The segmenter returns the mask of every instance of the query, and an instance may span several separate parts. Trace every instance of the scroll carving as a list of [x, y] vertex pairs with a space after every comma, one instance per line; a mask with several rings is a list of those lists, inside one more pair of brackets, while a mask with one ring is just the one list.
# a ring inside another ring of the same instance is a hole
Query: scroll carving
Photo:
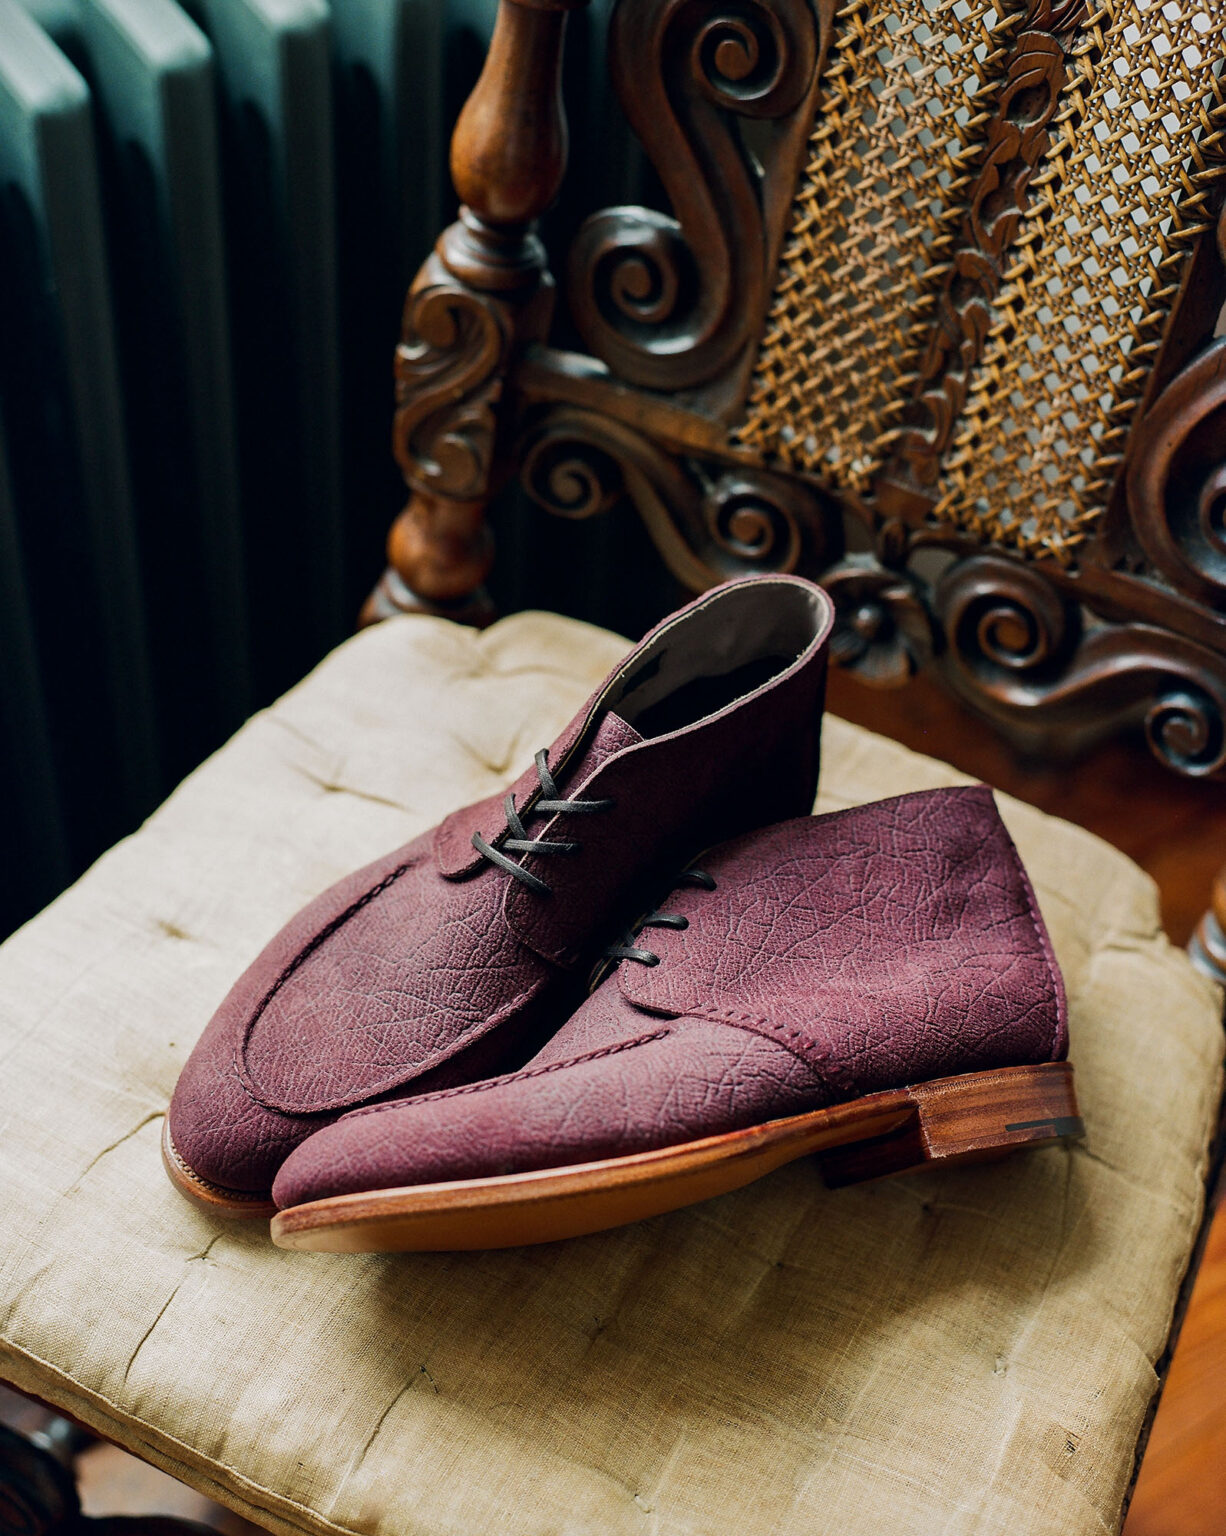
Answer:
[[984, 554], [957, 563], [939, 583], [934, 601], [953, 670], [972, 699], [1003, 715], [1019, 712], [1037, 724], [1082, 723], [1094, 717], [1140, 716], [1154, 755], [1182, 774], [1201, 777], [1221, 774], [1226, 767], [1226, 660], [1196, 643], [1148, 624], [1085, 624], [1079, 605], [1064, 597], [1033, 567]]
[[[622, 380], [671, 391], [697, 386], [725, 372], [754, 339], [767, 301], [768, 253], [774, 232], [767, 229], [762, 188], [771, 168], [749, 152], [737, 128], [737, 119], [755, 119], [773, 128], [763, 155], [766, 163], [781, 155], [790, 133], [804, 135], [819, 60], [819, 20], [809, 0], [621, 0], [614, 13], [608, 42], [614, 88], [665, 186], [674, 216], [634, 207], [606, 209], [589, 218], [576, 237], [570, 264], [570, 297], [576, 323], [587, 344]], [[833, 6], [821, 0], [827, 22]]]
[[1220, 604], [1226, 595], [1226, 343], [1225, 339], [1208, 347], [1165, 388], [1137, 428], [1126, 484], [1131, 524], [1147, 556], [1164, 578], [1203, 601]]
[[934, 502], [940, 466], [964, 407], [971, 377], [982, 355], [989, 330], [992, 303], [1000, 287], [1005, 256], [1016, 237], [1028, 205], [1028, 184], [1049, 143], [1048, 129], [1067, 76], [1062, 38], [1078, 24], [1085, 12], [1080, 0], [1063, 4], [1036, 0], [1010, 54], [996, 114], [987, 135], [983, 162], [970, 194], [970, 204], [939, 300], [933, 330], [919, 366], [916, 389], [877, 489], [880, 506], [889, 511], [924, 511]]
[[471, 594], [480, 593], [494, 555], [484, 510], [493, 485], [497, 405], [502, 389], [502, 377], [519, 317], [504, 298], [475, 291], [456, 279], [437, 253], [428, 258], [406, 297], [401, 341], [395, 353], [396, 409], [393, 426], [393, 449], [412, 496], [388, 537], [388, 568], [363, 613], [366, 621], [427, 605], [441, 611], [449, 604], [467, 603], [463, 616], [476, 623], [493, 616], [482, 599], [474, 603]]
[[552, 408], [524, 435], [521, 480], [531, 497], [554, 515], [580, 519], [606, 512], [624, 496], [633, 503], [670, 571], [687, 587], [697, 592], [727, 577], [751, 571], [785, 571], [822, 564], [837, 550], [838, 532], [831, 529], [817, 496], [797, 480], [756, 468], [725, 468], [677, 458], [629, 426], [594, 411], [564, 406]]
[[456, 281], [437, 256], [430, 257], [409, 292], [405, 307], [402, 339], [395, 354], [396, 408], [393, 431], [394, 452], [407, 482], [414, 489], [464, 499], [482, 494], [489, 482], [495, 431], [494, 406], [501, 391], [501, 376], [512, 332], [505, 309], [496, 298], [476, 293]]
[[837, 665], [853, 672], [869, 686], [884, 688], [899, 687], [930, 661], [933, 653], [932, 627], [920, 586], [907, 573], [881, 565], [872, 555], [855, 554], [822, 574], [821, 581], [835, 603], [836, 622], [831, 641], [831, 653]]

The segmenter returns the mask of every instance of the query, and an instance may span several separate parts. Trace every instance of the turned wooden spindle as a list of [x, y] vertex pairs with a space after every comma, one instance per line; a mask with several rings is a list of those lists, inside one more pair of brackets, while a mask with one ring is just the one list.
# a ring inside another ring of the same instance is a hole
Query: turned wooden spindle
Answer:
[[567, 134], [561, 95], [561, 67], [566, 14], [587, 0], [502, 0], [483, 72], [458, 121], [451, 144], [451, 176], [463, 204], [458, 221], [444, 232], [409, 290], [396, 360], [397, 402], [392, 444], [412, 495], [388, 535], [388, 568], [364, 607], [360, 622], [371, 623], [397, 612], [428, 612], [482, 625], [493, 616], [483, 585], [494, 554], [485, 511], [506, 474], [499, 452], [499, 413], [504, 377], [513, 354], [529, 341], [546, 337], [554, 292], [534, 222], [556, 197], [566, 168]]
[[[519, 0], [502, 0], [484, 69], [458, 120], [451, 142], [450, 165], [455, 191], [476, 220], [454, 226], [441, 237], [446, 260], [457, 276], [468, 277], [463, 258], [475, 229], [479, 246], [482, 231], [492, 228], [525, 245], [525, 259], [537, 269], [524, 272], [531, 281], [544, 266], [543, 255], [529, 233], [533, 221], [550, 205], [561, 187], [567, 160], [567, 130], [561, 93], [562, 48], [567, 11], [582, 0], [539, 5]], [[483, 267], [472, 268], [473, 286], [488, 287], [491, 274]], [[464, 235], [456, 250], [456, 233]]]

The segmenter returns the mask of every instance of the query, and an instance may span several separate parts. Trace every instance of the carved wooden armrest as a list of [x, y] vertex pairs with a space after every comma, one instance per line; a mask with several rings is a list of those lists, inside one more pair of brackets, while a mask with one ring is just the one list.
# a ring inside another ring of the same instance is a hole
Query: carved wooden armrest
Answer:
[[502, 0], [483, 72], [457, 123], [451, 146], [451, 176], [462, 203], [460, 219], [445, 231], [408, 292], [396, 362], [397, 402], [392, 443], [411, 495], [388, 537], [388, 568], [363, 608], [363, 624], [399, 612], [429, 612], [483, 625], [493, 616], [483, 584], [492, 560], [492, 544], [484, 510], [505, 477], [499, 411], [506, 371], [524, 344], [547, 336], [555, 292], [534, 222], [556, 197], [566, 168], [567, 134], [561, 96], [561, 62], [567, 13], [587, 0]]

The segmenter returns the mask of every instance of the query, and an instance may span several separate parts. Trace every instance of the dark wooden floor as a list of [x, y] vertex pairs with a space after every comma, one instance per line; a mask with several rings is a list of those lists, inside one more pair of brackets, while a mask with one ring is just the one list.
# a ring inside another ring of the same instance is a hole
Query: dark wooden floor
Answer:
[[[1226, 787], [1178, 780], [1154, 762], [1140, 740], [1116, 742], [1065, 768], [1027, 763], [957, 703], [925, 681], [900, 692], [874, 693], [838, 674], [831, 679], [830, 707], [837, 713], [946, 761], [1016, 796], [1091, 829], [1129, 854], [1158, 881], [1166, 929], [1177, 943], [1184, 944], [1203, 910], [1212, 877], [1226, 860]], [[1226, 1527], [1226, 1237], [1226, 1209], [1213, 1228], [1142, 1471], [1124, 1536], [1223, 1536]], [[113, 1447], [94, 1445], [79, 1460], [79, 1476], [87, 1515], [174, 1513], [206, 1523], [228, 1536], [248, 1536], [254, 1528]], [[35, 1426], [43, 1412], [0, 1390], [0, 1420]]]

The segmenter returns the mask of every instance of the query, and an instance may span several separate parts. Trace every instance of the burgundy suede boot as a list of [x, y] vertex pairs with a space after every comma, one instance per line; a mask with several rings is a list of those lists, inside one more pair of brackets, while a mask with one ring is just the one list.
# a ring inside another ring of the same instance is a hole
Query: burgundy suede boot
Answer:
[[298, 1147], [276, 1177], [274, 1239], [283, 1246], [337, 1251], [495, 1247], [577, 1235], [677, 1207], [742, 1185], [803, 1153], [821, 1152], [828, 1179], [837, 1184], [932, 1163], [980, 1158], [1081, 1134], [1067, 1054], [1066, 1007], [1062, 981], [1027, 877], [986, 786], [920, 792], [826, 816], [790, 820], [738, 838], [704, 855], [666, 904], [609, 953], [611, 966], [588, 999], [527, 1067], [508, 1075], [348, 1114]]
[[831, 605], [823, 590], [797, 577], [762, 576], [727, 582], [678, 611], [649, 633], [510, 792], [455, 812], [434, 829], [334, 885], [289, 923], [240, 978], [206, 1029], [180, 1077], [168, 1114], [163, 1145], [167, 1171], [178, 1188], [219, 1215], [269, 1214], [272, 1176], [293, 1147], [334, 1117], [370, 1101], [472, 1081], [525, 1054], [566, 1018], [594, 960], [667, 871], [728, 836], [810, 810], [815, 796]]

